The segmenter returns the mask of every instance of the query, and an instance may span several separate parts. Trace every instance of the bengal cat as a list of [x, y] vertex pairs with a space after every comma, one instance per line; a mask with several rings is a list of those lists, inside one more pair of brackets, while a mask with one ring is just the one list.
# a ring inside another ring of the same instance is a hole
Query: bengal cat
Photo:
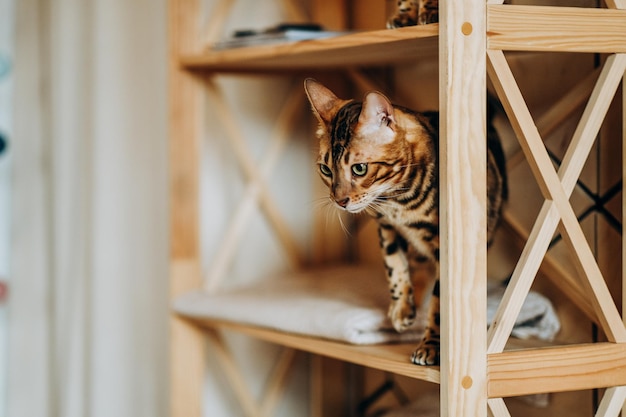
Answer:
[[395, 12], [387, 22], [387, 28], [395, 28], [407, 26], [420, 25], [438, 22], [438, 0], [398, 0], [396, 6]]
[[[422, 365], [433, 365], [439, 363], [439, 197], [438, 156], [438, 112], [419, 113], [393, 104], [381, 93], [373, 92], [366, 95], [363, 102], [341, 99], [316, 80], [306, 79], [305, 89], [314, 113], [318, 120], [319, 156], [317, 161], [321, 177], [328, 187], [331, 201], [339, 208], [350, 213], [364, 212], [377, 219], [380, 244], [391, 295], [388, 315], [394, 328], [401, 333], [414, 322], [416, 310], [428, 288], [432, 288], [427, 327], [423, 338], [412, 356], [412, 362]], [[487, 179], [488, 197], [487, 232], [490, 243], [499, 218], [502, 205], [508, 195], [503, 152], [495, 129], [489, 123], [487, 139], [488, 155]]]

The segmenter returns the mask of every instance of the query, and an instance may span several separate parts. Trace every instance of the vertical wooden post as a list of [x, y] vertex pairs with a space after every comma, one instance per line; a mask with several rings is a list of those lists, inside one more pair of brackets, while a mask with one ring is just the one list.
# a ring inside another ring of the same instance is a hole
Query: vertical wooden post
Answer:
[[[441, 256], [441, 417], [468, 417], [487, 416], [486, 325], [486, 75], [486, 4], [484, 0], [461, 0], [454, 2], [439, 2], [440, 38], [439, 42], [440, 70], [440, 108]], [[463, 221], [470, 218], [471, 222]]]
[[[201, 87], [193, 75], [179, 67], [179, 57], [181, 53], [199, 50], [200, 39], [198, 27], [198, 0], [169, 0], [169, 21], [170, 41], [169, 50], [170, 173], [170, 295], [172, 299], [185, 291], [201, 287], [200, 251], [199, 246], [199, 147], [200, 95]], [[204, 338], [199, 328], [174, 315], [170, 318], [170, 416], [175, 417], [202, 417], [202, 396], [205, 367]]]

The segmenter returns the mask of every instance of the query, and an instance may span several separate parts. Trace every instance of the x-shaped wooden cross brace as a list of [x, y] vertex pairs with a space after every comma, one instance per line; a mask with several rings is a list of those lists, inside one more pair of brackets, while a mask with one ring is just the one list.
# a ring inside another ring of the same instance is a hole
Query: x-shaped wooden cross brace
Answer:
[[536, 127], [502, 51], [488, 51], [488, 72], [516, 133], [545, 201], [541, 209], [500, 306], [488, 334], [488, 353], [495, 353], [503, 350], [514, 323], [549, 245], [552, 236], [559, 222], [563, 237], [573, 254], [572, 258], [581, 276], [579, 282], [591, 295], [591, 301], [602, 328], [611, 342], [626, 342], [626, 331], [597, 264], [569, 202], [569, 197], [581, 172], [611, 101], [626, 69], [626, 54], [613, 55], [608, 58], [558, 173], [554, 168]]
[[223, 241], [215, 257], [210, 271], [206, 280], [205, 288], [210, 291], [217, 289], [236, 253], [239, 241], [243, 236], [249, 220], [259, 204], [282, 246], [292, 267], [299, 267], [303, 259], [297, 243], [282, 218], [274, 201], [269, 193], [266, 181], [276, 165], [283, 150], [290, 130], [299, 114], [304, 98], [302, 88], [294, 88], [277, 120], [268, 150], [263, 160], [258, 166], [254, 161], [234, 117], [234, 113], [228, 106], [223, 94], [214, 81], [210, 78], [207, 82], [207, 92], [213, 103], [213, 107], [228, 134], [233, 151], [248, 182], [243, 197], [235, 211]]
[[[564, 239], [573, 255], [572, 259], [580, 275], [577, 285], [590, 295], [590, 302], [599, 322], [609, 341], [619, 343], [626, 343], [626, 330], [599, 268], [570, 203], [569, 199], [613, 98], [626, 70], [626, 54], [618, 54], [608, 57], [560, 167], [555, 171], [537, 128], [527, 107], [504, 55], [502, 51], [489, 50], [487, 54], [489, 75], [503, 104], [545, 200], [488, 333], [488, 353], [502, 352], [527, 294], [550, 244], [551, 237], [559, 225]], [[596, 416], [601, 417], [618, 416], [626, 398], [626, 387], [610, 387], [605, 393]], [[487, 401], [491, 415], [499, 417], [511, 417], [502, 398], [494, 398]]]

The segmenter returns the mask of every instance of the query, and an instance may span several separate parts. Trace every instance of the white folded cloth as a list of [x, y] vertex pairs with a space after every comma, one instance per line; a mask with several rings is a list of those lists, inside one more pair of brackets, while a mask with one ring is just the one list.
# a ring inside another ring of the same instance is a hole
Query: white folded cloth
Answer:
[[[173, 307], [176, 312], [186, 316], [247, 324], [287, 332], [357, 344], [371, 344], [416, 341], [422, 337], [426, 320], [427, 305], [419, 309], [414, 327], [400, 334], [394, 330], [386, 314], [390, 298], [385, 275], [380, 269], [364, 266], [339, 266], [295, 272], [288, 272], [261, 280], [251, 285], [226, 289], [212, 294], [199, 290], [186, 293], [174, 301]], [[524, 304], [513, 333], [517, 337], [538, 337], [550, 341], [560, 329], [560, 323], [548, 299], [532, 291]], [[488, 318], [492, 318], [504, 290], [500, 285], [488, 290]]]

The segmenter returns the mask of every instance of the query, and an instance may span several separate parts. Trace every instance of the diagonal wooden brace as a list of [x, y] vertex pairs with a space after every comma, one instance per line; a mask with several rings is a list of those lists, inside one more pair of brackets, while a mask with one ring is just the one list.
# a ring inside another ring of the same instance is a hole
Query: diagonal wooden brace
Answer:
[[608, 388], [605, 392], [597, 411], [594, 417], [617, 417], [619, 414], [624, 403], [626, 399], [626, 386], [620, 386], [618, 387], [614, 387]]
[[492, 399], [488, 399], [487, 403], [488, 403], [488, 411], [490, 417], [511, 417], [509, 412], [503, 399], [501, 398], [494, 398]]
[[294, 349], [287, 348], [282, 351], [278, 360], [274, 368], [274, 371], [267, 383], [267, 388], [260, 403], [256, 401], [244, 379], [243, 373], [241, 369], [237, 364], [233, 356], [220, 332], [216, 329], [208, 329], [207, 332], [208, 339], [214, 349], [219, 363], [223, 370], [226, 377], [244, 412], [247, 417], [270, 417], [275, 409], [278, 402], [285, 387], [289, 373], [292, 368], [296, 352]]
[[540, 212], [488, 334], [488, 352], [493, 353], [502, 351], [543, 258], [546, 254], [550, 239], [560, 220], [563, 220], [563, 229], [575, 254], [579, 268], [585, 274], [584, 285], [593, 292], [594, 298], [592, 302], [604, 330], [611, 341], [626, 340], [626, 332], [597, 265], [568, 200], [589, 153], [608, 107], [626, 67], [626, 57], [622, 55], [610, 56], [605, 65], [558, 173], [554, 169], [533, 120], [502, 52], [490, 50], [488, 54], [488, 71], [505, 108], [541, 190], [546, 200]]
[[227, 268], [235, 254], [237, 245], [245, 230], [245, 225], [259, 202], [266, 217], [283, 248], [292, 267], [300, 266], [303, 258], [296, 240], [290, 232], [269, 192], [266, 182], [267, 177], [275, 165], [284, 146], [289, 128], [294, 122], [302, 101], [302, 89], [297, 89], [295, 93], [291, 94], [278, 119], [270, 148], [259, 169], [251, 156], [243, 138], [221, 92], [213, 81], [207, 81], [209, 88], [207, 88], [212, 98], [216, 103], [216, 111], [220, 112], [220, 118], [228, 132], [235, 154], [248, 181], [244, 195], [226, 234], [225, 239], [210, 271], [205, 286], [208, 290], [214, 290], [224, 276]]

